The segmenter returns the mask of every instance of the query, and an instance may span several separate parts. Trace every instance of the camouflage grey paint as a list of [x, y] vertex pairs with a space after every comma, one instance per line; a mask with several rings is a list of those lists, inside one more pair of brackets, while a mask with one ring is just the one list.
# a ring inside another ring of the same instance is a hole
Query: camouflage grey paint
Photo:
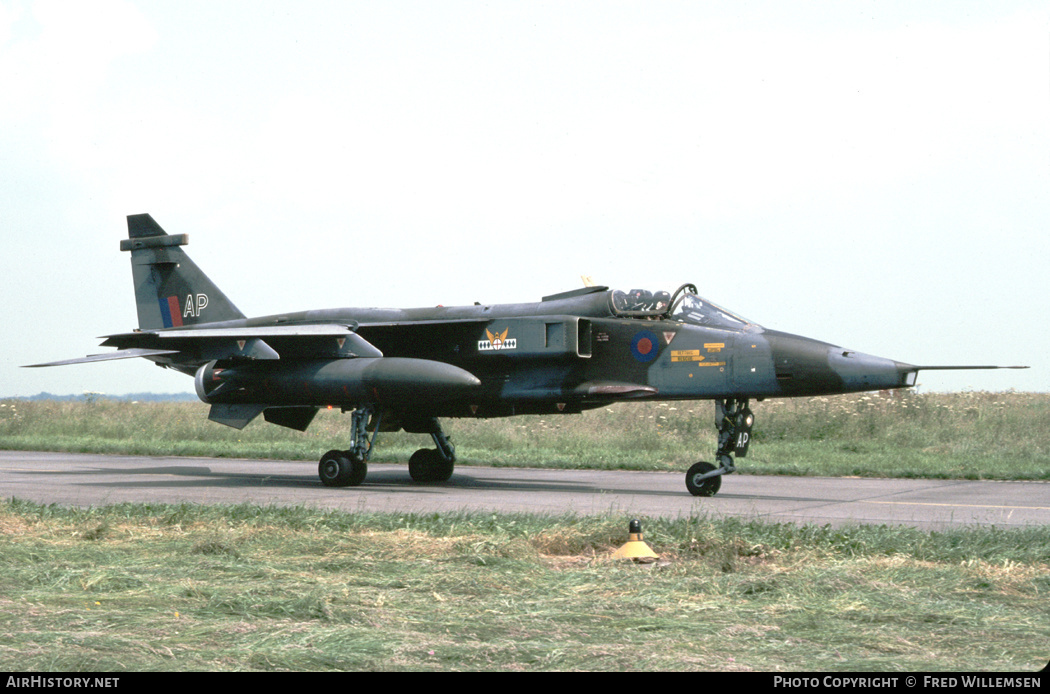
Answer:
[[[625, 399], [702, 399], [788, 397], [908, 387], [919, 367], [869, 355], [746, 322], [731, 330], [700, 326], [650, 313], [616, 310], [612, 291], [597, 286], [554, 295], [533, 303], [404, 309], [354, 308], [319, 310], [246, 318], [185, 253], [186, 235], [169, 236], [148, 214], [128, 216], [129, 238], [120, 245], [131, 254], [140, 331], [110, 336], [102, 345], [119, 348], [117, 353], [86, 358], [92, 360], [141, 356], [195, 376], [204, 366], [234, 367], [242, 385], [237, 402], [255, 401], [264, 406], [343, 407], [380, 403], [362, 370], [346, 361], [365, 358], [413, 360], [387, 363], [384, 378], [420, 378], [420, 392], [427, 389], [432, 373], [417, 366], [424, 361], [451, 365], [474, 380], [467, 390], [449, 384], [448, 398], [425, 398], [408, 388], [389, 393], [382, 405], [421, 416], [501, 416], [526, 412], [571, 412]], [[213, 403], [233, 395], [208, 396], [205, 401]], [[440, 376], [430, 385], [441, 388]]]
[[686, 476], [692, 493], [713, 494], [710, 478], [733, 470], [730, 454], [745, 456], [753, 417], [747, 404], [750, 399], [834, 394], [912, 386], [920, 368], [999, 368], [995, 367], [921, 367], [857, 352], [816, 340], [764, 328], [700, 298], [692, 285], [683, 285], [674, 293], [636, 290], [626, 293], [595, 286], [552, 295], [533, 303], [404, 309], [353, 308], [307, 311], [247, 319], [183, 251], [186, 235], [169, 236], [148, 214], [128, 216], [128, 237], [120, 246], [131, 254], [139, 330], [107, 337], [103, 344], [117, 352], [34, 366], [46, 366], [139, 357], [193, 376], [199, 398], [212, 406], [210, 419], [240, 429], [260, 414], [272, 423], [305, 431], [320, 406], [353, 410], [353, 448], [329, 452], [321, 459], [321, 480], [329, 485], [360, 484], [371, 444], [364, 440], [369, 417], [375, 428], [431, 433], [437, 449], [416, 452], [414, 478], [429, 481], [451, 475], [454, 449], [441, 431], [436, 417], [496, 417], [532, 413], [572, 413], [622, 400], [716, 400], [720, 469], [701, 462]]
[[234, 319], [243, 319], [244, 315], [229, 300], [200, 270], [180, 247], [188, 243], [188, 235], [169, 236], [147, 213], [127, 217], [129, 238], [120, 244], [121, 251], [130, 251], [140, 330], [178, 327]]

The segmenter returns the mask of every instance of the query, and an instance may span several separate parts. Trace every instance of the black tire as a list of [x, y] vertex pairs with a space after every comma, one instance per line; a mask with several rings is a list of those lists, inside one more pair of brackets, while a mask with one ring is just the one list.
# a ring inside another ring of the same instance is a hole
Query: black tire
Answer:
[[431, 480], [435, 482], [445, 482], [449, 480], [453, 473], [454, 469], [454, 462], [446, 460], [434, 449], [431, 471]]
[[347, 450], [346, 455], [351, 464], [351, 468], [350, 479], [347, 486], [358, 486], [363, 483], [367, 475], [367, 461], [354, 456]]
[[722, 475], [707, 478], [702, 480], [696, 480], [695, 478], [717, 469], [713, 464], [700, 461], [691, 466], [686, 474], [686, 486], [690, 494], [694, 496], [710, 497], [716, 494], [720, 490]]
[[359, 486], [367, 476], [367, 465], [365, 461], [357, 459], [345, 451], [333, 450], [325, 454], [320, 460], [318, 470], [320, 479], [325, 486], [336, 487]]
[[409, 460], [408, 466], [410, 475], [413, 481], [420, 483], [430, 482], [428, 475], [429, 471], [429, 466], [427, 463], [429, 449], [420, 449], [413, 453]]
[[454, 462], [446, 461], [436, 449], [419, 449], [409, 458], [409, 474], [416, 483], [445, 482], [452, 476], [454, 469]]

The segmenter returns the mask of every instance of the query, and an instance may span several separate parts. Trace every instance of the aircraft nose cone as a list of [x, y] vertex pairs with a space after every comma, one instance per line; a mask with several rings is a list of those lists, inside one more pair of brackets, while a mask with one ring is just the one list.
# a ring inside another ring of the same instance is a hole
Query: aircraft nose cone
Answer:
[[842, 378], [831, 366], [829, 355], [833, 345], [804, 337], [773, 331], [767, 331], [773, 357], [776, 382], [784, 395], [811, 395], [842, 392], [843, 383]]
[[820, 395], [896, 388], [910, 385], [908, 366], [891, 360], [846, 349], [813, 339], [782, 333], [767, 331], [772, 349], [777, 383], [784, 395]]
[[909, 371], [908, 366], [893, 360], [849, 350], [834, 348], [829, 351], [829, 365], [842, 379], [844, 392], [857, 392], [898, 388], [914, 384], [914, 371]]

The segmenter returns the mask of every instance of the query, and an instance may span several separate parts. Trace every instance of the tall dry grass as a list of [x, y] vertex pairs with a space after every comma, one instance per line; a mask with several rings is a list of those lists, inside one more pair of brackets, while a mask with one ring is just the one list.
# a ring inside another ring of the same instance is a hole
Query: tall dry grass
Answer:
[[[749, 457], [738, 461], [741, 472], [779, 474], [897, 476], [1050, 480], [1050, 393], [921, 393], [893, 392], [753, 402], [756, 420]], [[156, 455], [238, 457], [315, 460], [326, 450], [347, 445], [350, 418], [336, 411], [322, 411], [305, 434], [266, 423], [260, 418], [241, 432], [207, 421], [208, 406], [201, 403], [137, 403], [95, 398], [80, 402], [6, 400], [0, 403], [0, 448]], [[457, 448], [458, 464], [537, 467], [680, 470], [699, 459], [711, 460], [715, 448], [714, 407], [710, 402], [623, 403], [577, 415], [525, 416], [494, 420], [446, 420], [445, 427]], [[373, 461], [403, 463], [416, 448], [433, 446], [427, 435], [380, 434]]]

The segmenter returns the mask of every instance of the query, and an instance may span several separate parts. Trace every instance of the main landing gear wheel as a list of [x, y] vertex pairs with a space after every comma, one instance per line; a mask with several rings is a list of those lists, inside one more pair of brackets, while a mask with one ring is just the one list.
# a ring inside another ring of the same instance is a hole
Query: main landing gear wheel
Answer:
[[367, 463], [362, 459], [348, 451], [332, 450], [325, 454], [321, 459], [319, 465], [319, 476], [324, 486], [335, 487], [359, 486], [367, 476]]
[[[367, 477], [367, 461], [370, 456], [374, 439], [370, 441], [368, 437], [367, 424], [373, 412], [372, 407], [362, 407], [354, 410], [351, 414], [351, 426], [352, 436], [350, 450], [331, 450], [320, 459], [318, 471], [322, 483], [329, 487], [359, 486]], [[375, 424], [377, 431], [379, 422]]]
[[445, 459], [437, 449], [419, 449], [409, 458], [409, 472], [412, 479], [417, 483], [438, 482], [445, 482], [452, 476], [454, 469], [454, 461]]
[[722, 476], [720, 475], [699, 479], [705, 474], [713, 471], [717, 469], [713, 464], [701, 461], [696, 463], [690, 467], [686, 475], [686, 486], [689, 492], [694, 496], [700, 496], [707, 497], [715, 495], [720, 489]]
[[409, 472], [412, 479], [418, 483], [444, 482], [451, 478], [454, 470], [455, 456], [455, 448], [443, 431], [438, 420], [432, 417], [421, 421], [413, 428], [413, 432], [430, 434], [437, 448], [417, 450], [409, 459]]

